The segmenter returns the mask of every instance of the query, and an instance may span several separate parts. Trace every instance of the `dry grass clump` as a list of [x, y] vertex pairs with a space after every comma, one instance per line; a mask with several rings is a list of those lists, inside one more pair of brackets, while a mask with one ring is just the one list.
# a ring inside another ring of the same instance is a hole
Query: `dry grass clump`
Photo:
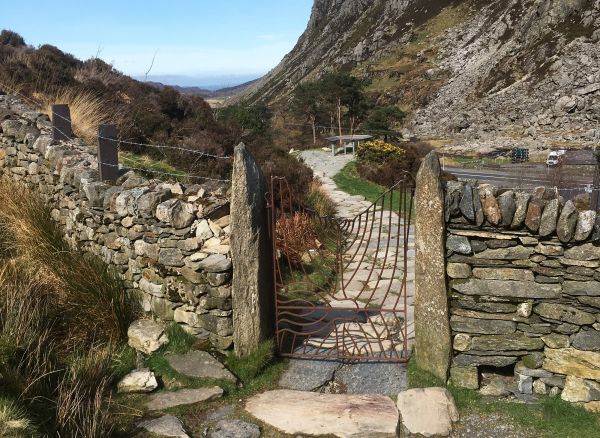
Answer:
[[292, 217], [283, 216], [278, 219], [276, 225], [276, 233], [277, 247], [281, 249], [288, 262], [295, 266], [301, 265], [307, 253], [311, 250], [318, 249], [319, 246], [315, 224], [311, 217], [305, 213], [295, 213]]
[[[12, 403], [18, 402], [18, 411], [26, 414], [24, 418], [37, 425], [41, 434], [87, 438], [108, 437], [112, 432], [113, 422], [109, 413], [110, 403], [110, 390], [113, 380], [112, 362], [125, 338], [128, 325], [136, 316], [136, 306], [119, 279], [98, 260], [81, 254], [66, 243], [59, 228], [51, 219], [48, 206], [22, 185], [6, 179], [0, 182], [0, 257], [3, 263], [0, 269], [0, 392]], [[3, 406], [0, 400], [0, 416]]]
[[309, 188], [306, 198], [307, 205], [317, 213], [320, 217], [327, 217], [334, 216], [337, 211], [335, 204], [318, 181], [313, 181]]
[[107, 123], [108, 119], [108, 109], [105, 101], [97, 96], [93, 93], [85, 91], [80, 91], [73, 89], [63, 89], [56, 92], [47, 94], [40, 94], [39, 98], [44, 104], [46, 112], [50, 115], [52, 114], [52, 105], [57, 104], [65, 104], [69, 105], [73, 132], [79, 137], [92, 145], [97, 141], [98, 126]]

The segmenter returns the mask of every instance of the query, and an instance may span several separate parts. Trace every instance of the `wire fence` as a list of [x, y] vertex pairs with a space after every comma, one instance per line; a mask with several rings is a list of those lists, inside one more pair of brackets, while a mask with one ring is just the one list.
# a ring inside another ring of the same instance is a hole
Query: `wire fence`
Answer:
[[[196, 155], [198, 159], [205, 158], [220, 160], [231, 160], [232, 156], [222, 156], [211, 154], [184, 146], [177, 146], [136, 142], [120, 138], [116, 139], [98, 135], [98, 140], [105, 140], [117, 143], [118, 151], [121, 144], [161, 150], [172, 150], [188, 154]], [[219, 182], [230, 182], [230, 179], [216, 178], [196, 175], [191, 173], [183, 172], [170, 172], [160, 171], [145, 167], [128, 166], [121, 164], [110, 163], [99, 161], [99, 165], [118, 168], [120, 170], [129, 170], [157, 175], [196, 180]], [[43, 104], [24, 95], [0, 82], [0, 87], [2, 87], [11, 94], [35, 107], [40, 108]], [[58, 132], [65, 138], [74, 141], [75, 137], [67, 133], [59, 128], [54, 122], [52, 128]], [[52, 118], [57, 117], [67, 123], [72, 124], [72, 119], [53, 111]]]

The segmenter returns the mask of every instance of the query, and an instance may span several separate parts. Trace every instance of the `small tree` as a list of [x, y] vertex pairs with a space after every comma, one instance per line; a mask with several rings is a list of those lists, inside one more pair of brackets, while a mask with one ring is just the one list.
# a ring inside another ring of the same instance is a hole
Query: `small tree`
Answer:
[[300, 84], [295, 88], [291, 102], [291, 110], [293, 114], [299, 117], [305, 117], [311, 125], [313, 138], [313, 144], [316, 144], [316, 121], [324, 112], [326, 106], [323, 97], [321, 86], [320, 82], [306, 82]]
[[355, 122], [365, 113], [366, 102], [364, 98], [363, 91], [366, 84], [365, 82], [346, 73], [327, 73], [320, 79], [322, 93], [325, 100], [332, 104], [335, 109], [339, 135], [342, 136], [342, 117], [344, 108], [348, 108], [347, 109], [351, 124], [351, 134], [353, 131]]
[[405, 113], [395, 106], [388, 106], [384, 107], [376, 107], [368, 115], [365, 125], [366, 130], [373, 135], [383, 135], [387, 142], [388, 135], [392, 130], [394, 123], [399, 123], [405, 118]]

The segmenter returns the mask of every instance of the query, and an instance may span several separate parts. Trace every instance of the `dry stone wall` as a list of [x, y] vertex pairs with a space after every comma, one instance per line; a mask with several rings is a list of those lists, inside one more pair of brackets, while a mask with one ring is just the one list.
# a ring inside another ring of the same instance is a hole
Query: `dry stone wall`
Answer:
[[124, 173], [114, 185], [99, 180], [96, 146], [90, 146], [77, 139], [65, 142], [52, 142], [51, 125], [46, 115], [32, 111], [10, 96], [0, 96], [0, 174], [26, 183], [44, 197], [52, 208], [52, 217], [60, 223], [71, 245], [99, 256], [122, 275], [128, 287], [139, 292], [144, 310], [165, 321], [177, 321], [186, 330], [201, 338], [207, 338], [219, 349], [229, 349], [233, 342], [233, 327], [231, 289], [232, 265], [229, 242], [231, 231], [229, 215], [229, 185], [224, 183], [182, 184], [149, 180], [132, 172]]
[[446, 268], [453, 347], [450, 375], [454, 384], [494, 395], [507, 395], [512, 392], [521, 398], [533, 393], [560, 395], [565, 400], [582, 404], [590, 410], [600, 410], [600, 218], [593, 210], [579, 210], [572, 201], [566, 201], [548, 188], [539, 188], [530, 193], [498, 190], [495, 186], [455, 182], [447, 182], [445, 190], [446, 239]]

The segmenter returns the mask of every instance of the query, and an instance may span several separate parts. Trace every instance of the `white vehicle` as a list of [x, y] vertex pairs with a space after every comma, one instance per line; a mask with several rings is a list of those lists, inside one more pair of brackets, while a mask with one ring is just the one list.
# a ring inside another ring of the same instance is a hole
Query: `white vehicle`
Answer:
[[560, 150], [556, 151], [553, 151], [549, 153], [546, 163], [549, 166], [554, 166], [558, 165], [561, 157], [566, 154], [566, 150]]

